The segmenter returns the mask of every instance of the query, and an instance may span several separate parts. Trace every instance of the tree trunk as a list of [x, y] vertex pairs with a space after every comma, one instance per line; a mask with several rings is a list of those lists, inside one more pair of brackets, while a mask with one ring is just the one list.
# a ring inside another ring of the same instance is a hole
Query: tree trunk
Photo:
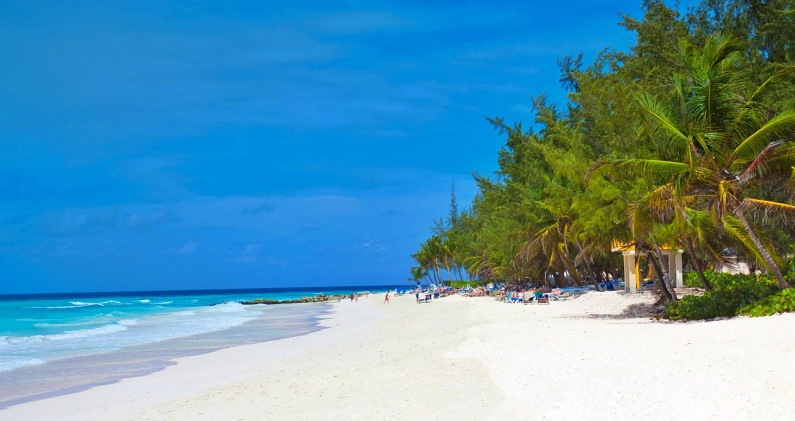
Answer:
[[668, 290], [666, 286], [663, 278], [663, 274], [662, 270], [655, 254], [649, 249], [647, 256], [654, 267], [655, 272], [657, 281], [657, 285], [661, 292], [668, 302], [675, 301], [671, 294]]
[[685, 237], [684, 240], [686, 251], [687, 251], [694, 268], [705, 290], [712, 290], [712, 286], [706, 278], [703, 271], [700, 260], [696, 254], [695, 250], [689, 237]]
[[655, 238], [653, 242], [653, 249], [657, 263], [661, 270], [661, 276], [663, 287], [667, 290], [670, 285], [670, 289], [669, 293], [673, 301], [677, 301], [678, 298], [675, 291], [674, 287], [665, 282], [666, 277], [670, 282], [671, 278], [669, 272], [668, 274], [667, 266], [663, 264], [663, 257], [659, 246]]
[[[573, 263], [567, 253], [566, 255], [563, 247], [559, 247], [559, 257], [565, 268], [567, 272], [568, 271], [574, 282], [578, 286], [582, 286], [582, 280], [579, 274], [574, 267]], [[565, 274], [564, 277], [565, 280]]]
[[460, 281], [464, 281], [465, 279], [462, 273], [461, 269], [462, 265], [458, 264], [458, 262], [454, 260], [455, 267]]
[[[590, 263], [589, 263], [587, 258], [584, 259], [584, 260], [587, 272], [589, 277], [593, 276], [594, 272], [593, 274], [592, 269]], [[586, 281], [587, 283], [587, 278]]]
[[[594, 271], [593, 273], [592, 268], [587, 255], [583, 255], [583, 263], [584, 261], [586, 267], [587, 275], [584, 281], [586, 283], [589, 281], [587, 280], [593, 276], [594, 276]], [[579, 251], [580, 254], [582, 254], [583, 250], [582, 246], [581, 246], [579, 241], [577, 241], [577, 247]], [[594, 283], [596, 283], [595, 280]]]
[[780, 269], [773, 259], [766, 247], [762, 243], [747, 218], [739, 207], [736, 206], [732, 208], [732, 212], [742, 223], [746, 231], [749, 235], [756, 246], [767, 266], [773, 273], [778, 282], [779, 286], [784, 289], [791, 287], [784, 277]]

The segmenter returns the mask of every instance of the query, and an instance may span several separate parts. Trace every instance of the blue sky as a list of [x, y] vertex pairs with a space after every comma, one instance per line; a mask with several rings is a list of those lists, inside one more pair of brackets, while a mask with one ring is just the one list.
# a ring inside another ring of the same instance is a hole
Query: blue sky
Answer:
[[554, 101], [564, 102], [556, 60], [583, 51], [587, 64], [602, 47], [625, 50], [634, 40], [618, 24], [620, 11], [640, 18], [640, 1], [559, 1], [553, 2], [296, 2], [3, 1], [0, 5], [0, 217], [0, 293], [387, 284], [406, 282], [412, 262], [410, 255], [428, 235], [431, 222], [447, 211], [451, 184], [454, 180], [460, 204], [466, 204], [476, 192], [471, 173], [491, 174], [496, 168], [496, 154], [504, 141], [483, 117], [503, 116], [508, 121], [530, 120], [530, 97], [545, 93]]

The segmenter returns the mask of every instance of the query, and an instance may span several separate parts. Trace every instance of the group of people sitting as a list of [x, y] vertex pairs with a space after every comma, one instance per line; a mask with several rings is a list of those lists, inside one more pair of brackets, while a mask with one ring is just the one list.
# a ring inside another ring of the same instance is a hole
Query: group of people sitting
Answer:
[[465, 294], [471, 297], [488, 296], [492, 296], [499, 301], [514, 303], [549, 302], [549, 300], [563, 300], [573, 296], [572, 292], [562, 292], [560, 288], [549, 289], [545, 286], [524, 285], [496, 288], [492, 282], [484, 286], [483, 285], [469, 289], [465, 289]]
[[531, 288], [527, 289], [519, 288], [508, 288], [504, 293], [497, 296], [497, 299], [509, 303], [529, 303], [533, 302], [540, 303], [547, 303], [551, 300], [559, 300], [569, 298], [572, 294], [569, 292], [562, 292], [560, 288], [555, 288], [550, 291], [546, 286], [538, 288]]

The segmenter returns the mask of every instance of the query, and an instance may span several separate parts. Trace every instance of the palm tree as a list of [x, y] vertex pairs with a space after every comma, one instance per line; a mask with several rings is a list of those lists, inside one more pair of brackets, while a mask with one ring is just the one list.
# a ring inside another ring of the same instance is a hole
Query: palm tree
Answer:
[[532, 232], [530, 239], [522, 247], [519, 255], [526, 261], [538, 260], [542, 255], [546, 261], [543, 269], [548, 269], [558, 265], [567, 271], [578, 286], [583, 284], [582, 278], [576, 268], [570, 249], [571, 243], [570, 232], [572, 221], [572, 206], [563, 206], [561, 210], [540, 202], [534, 202], [538, 207], [547, 214], [547, 218], [539, 222]]
[[684, 41], [679, 44], [686, 73], [673, 77], [673, 96], [670, 102], [663, 102], [646, 93], [638, 95], [637, 100], [646, 122], [646, 132], [660, 143], [660, 159], [609, 159], [598, 162], [594, 167], [609, 166], [626, 175], [640, 176], [670, 186], [677, 199], [708, 211], [715, 226], [722, 230], [730, 216], [740, 222], [753, 250], [774, 275], [783, 289], [790, 286], [783, 276], [773, 250], [749, 219], [749, 211], [762, 210], [766, 213], [795, 214], [795, 205], [752, 196], [755, 187], [772, 179], [777, 171], [793, 169], [795, 159], [795, 110], [786, 110], [776, 114], [760, 102], [760, 98], [771, 87], [774, 80], [795, 70], [793, 65], [777, 73], [754, 89], [748, 90], [750, 78], [743, 66], [740, 45], [730, 37], [717, 35], [708, 39], [703, 49], [697, 50]]
[[412, 279], [416, 282], [417, 282], [421, 281], [424, 277], [428, 275], [428, 271], [424, 268], [420, 266], [415, 266], [411, 268]]

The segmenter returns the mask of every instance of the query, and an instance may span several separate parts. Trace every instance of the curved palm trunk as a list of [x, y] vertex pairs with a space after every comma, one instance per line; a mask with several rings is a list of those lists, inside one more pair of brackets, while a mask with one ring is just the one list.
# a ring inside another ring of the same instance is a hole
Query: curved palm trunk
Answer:
[[660, 261], [659, 262], [656, 254], [652, 253], [652, 249], [648, 251], [647, 255], [654, 268], [655, 273], [658, 287], [667, 301], [670, 302], [675, 301], [674, 297], [668, 289], [665, 282], [663, 278], [663, 274]]
[[756, 246], [767, 266], [773, 273], [778, 282], [779, 286], [783, 289], [790, 288], [790, 284], [785, 279], [780, 269], [773, 259], [766, 247], [762, 243], [758, 236], [743, 212], [736, 206], [732, 208], [732, 214], [740, 220], [747, 232]]
[[667, 278], [670, 282], [671, 278], [668, 272], [667, 267], [663, 262], [663, 257], [659, 246], [655, 238], [653, 245], [653, 250], [655, 253], [656, 260], [661, 272], [659, 273], [663, 276], [660, 276], [662, 285], [666, 290], [670, 287], [669, 293], [673, 301], [677, 301], [678, 298], [675, 291], [674, 287], [664, 280]]
[[570, 259], [566, 256], [561, 255], [561, 259], [564, 266], [574, 281], [575, 285], [579, 286], [583, 285], [581, 276], [574, 266]]
[[434, 263], [434, 273], [436, 278], [435, 281], [437, 284], [442, 280], [438, 261], [435, 260]]
[[712, 290], [712, 286], [706, 278], [703, 271], [700, 260], [696, 254], [695, 250], [689, 237], [686, 237], [684, 240], [685, 248], [689, 256], [695, 270], [705, 290]]

